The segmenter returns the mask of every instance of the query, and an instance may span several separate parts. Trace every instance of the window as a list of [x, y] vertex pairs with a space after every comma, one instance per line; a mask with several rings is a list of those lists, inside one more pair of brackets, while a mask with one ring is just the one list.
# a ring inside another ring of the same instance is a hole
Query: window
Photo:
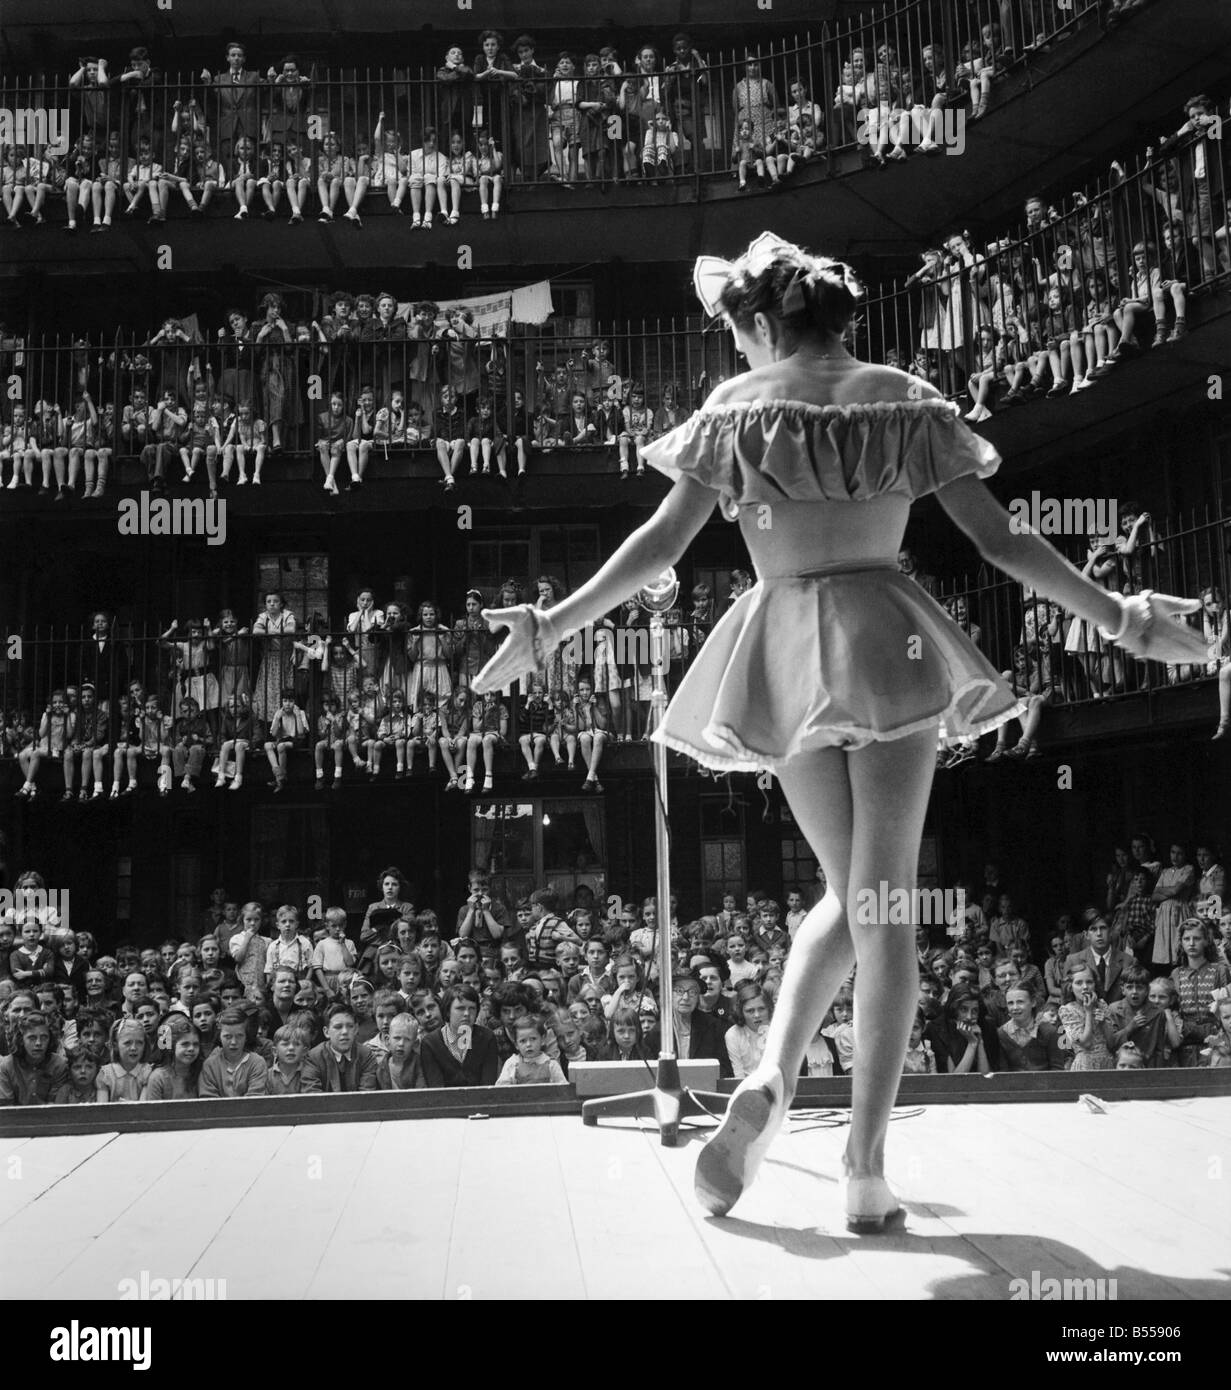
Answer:
[[563, 908], [570, 906], [577, 887], [590, 886], [599, 902], [606, 897], [606, 855], [605, 808], [598, 799], [564, 798], [518, 802], [476, 802], [472, 815], [472, 863], [489, 870], [494, 891], [511, 906], [543, 883], [558, 891]]
[[723, 796], [702, 796], [700, 803], [702, 906], [704, 912], [716, 911], [721, 905], [723, 896], [729, 893], [742, 901], [746, 884], [745, 861], [745, 826], [744, 807]]
[[202, 889], [202, 856], [198, 853], [175, 853], [172, 860], [172, 907], [171, 920], [178, 925], [198, 922], [202, 912], [202, 904], [205, 896]]
[[[329, 611], [329, 563], [327, 554], [259, 555], [257, 562], [257, 592], [253, 613], [263, 612], [265, 592], [275, 590], [282, 593], [285, 607], [295, 615], [297, 627], [303, 629], [315, 613], [327, 619]], [[241, 627], [249, 621], [240, 615]]]
[[116, 902], [116, 918], [121, 921], [130, 921], [132, 916], [132, 898], [133, 878], [131, 857], [120, 857], [117, 861]]
[[795, 891], [806, 892], [814, 882], [817, 865], [816, 858], [806, 840], [800, 834], [789, 807], [784, 802], [780, 814], [781, 836], [781, 864], [783, 892]]
[[527, 601], [534, 600], [533, 581], [539, 574], [549, 573], [559, 578], [569, 591], [576, 589], [597, 571], [600, 561], [598, 527], [589, 525], [567, 525], [556, 527], [539, 526], [505, 530], [496, 528], [478, 533], [469, 545], [469, 579], [472, 586], [495, 597], [502, 583], [511, 576], [529, 586], [523, 597]]
[[252, 817], [254, 898], [273, 903], [291, 903], [303, 910], [310, 895], [317, 894], [326, 897], [329, 880], [329, 859], [325, 812], [321, 807], [279, 807], [255, 807]]

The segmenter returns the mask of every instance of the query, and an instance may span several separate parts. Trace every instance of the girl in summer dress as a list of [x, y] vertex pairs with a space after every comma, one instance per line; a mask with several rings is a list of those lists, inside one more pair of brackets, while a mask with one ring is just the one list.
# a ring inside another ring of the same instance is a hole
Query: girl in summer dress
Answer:
[[895, 565], [913, 499], [931, 492], [988, 559], [1016, 579], [1104, 626], [1129, 650], [1164, 662], [1174, 650], [1197, 660], [1204, 647], [1198, 635], [1169, 619], [1196, 610], [1196, 601], [1109, 593], [1083, 578], [1038, 535], [1013, 532], [1004, 509], [979, 482], [997, 469], [999, 457], [936, 392], [894, 369], [857, 362], [842, 348], [860, 292], [848, 268], [763, 233], [735, 264], [702, 257], [694, 276], [704, 308], [727, 319], [751, 370], [720, 385], [697, 414], [646, 450], [647, 462], [675, 481], [660, 508], [585, 585], [548, 611], [525, 607], [484, 613], [510, 634], [474, 687], [490, 690], [542, 661], [558, 642], [658, 577], [701, 531], [718, 499], [726, 516], [737, 518], [760, 579], [725, 613], [681, 682], [655, 738], [717, 770], [773, 770], [826, 876], [827, 890], [796, 932], [761, 1062], [735, 1091], [724, 1120], [699, 1157], [696, 1184], [700, 1201], [714, 1214], [727, 1213], [749, 1185], [790, 1104], [805, 1051], [854, 963], [858, 963], [852, 1122], [845, 1155], [847, 1222], [857, 1231], [878, 1231], [901, 1210], [884, 1177], [884, 1140], [919, 999], [913, 928], [862, 922], [860, 891], [885, 881], [912, 890], [939, 736], [948, 743], [993, 728], [1022, 709], [1016, 698], [958, 625]]

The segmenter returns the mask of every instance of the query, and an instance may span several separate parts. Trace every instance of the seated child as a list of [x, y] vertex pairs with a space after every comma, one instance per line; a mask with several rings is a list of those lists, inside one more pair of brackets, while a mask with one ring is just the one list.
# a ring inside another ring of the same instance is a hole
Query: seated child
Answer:
[[102, 1064], [103, 1051], [92, 1044], [81, 1044], [68, 1060], [68, 1078], [55, 1092], [52, 1104], [83, 1104], [98, 1103], [97, 1076]]
[[907, 1051], [905, 1055], [903, 1069], [903, 1074], [935, 1074], [937, 1070], [935, 1057], [930, 1042], [923, 1037], [926, 1022], [921, 1011], [917, 1011], [915, 1021], [912, 1027]]
[[514, 1030], [514, 1037], [517, 1053], [506, 1061], [495, 1084], [501, 1086], [541, 1084], [566, 1084], [566, 1079], [559, 1063], [544, 1053], [546, 1029], [542, 1019], [535, 1015], [529, 1014], [517, 1021]]
[[168, 1061], [154, 1070], [141, 1095], [142, 1100], [168, 1100], [193, 1099], [198, 1098], [200, 1076], [204, 1062], [200, 1037], [194, 1025], [181, 1015], [169, 1018], [165, 1026], [166, 1034], [165, 1042], [170, 1043], [170, 1056]]
[[270, 1095], [300, 1094], [302, 1090], [303, 1066], [310, 1044], [310, 1036], [299, 1024], [291, 1022], [283, 1025], [274, 1032], [275, 1063], [267, 1069], [266, 1093]]
[[0, 1106], [48, 1104], [68, 1078], [68, 1065], [63, 1055], [54, 1048], [51, 1020], [45, 1013], [34, 1011], [22, 1016], [16, 1024], [12, 1055], [0, 1058]]
[[231, 1007], [224, 1010], [219, 1019], [219, 1046], [205, 1061], [200, 1074], [200, 1095], [204, 1098], [213, 1098], [267, 1094], [267, 1065], [251, 1047], [247, 1017], [241, 1008]]
[[843, 1075], [849, 1075], [853, 1068], [854, 1044], [853, 1021], [853, 992], [845, 987], [837, 993], [832, 1010], [834, 1021], [821, 1029], [821, 1034], [833, 1041], [840, 1070]]
[[113, 1031], [112, 1053], [116, 1060], [103, 1066], [97, 1076], [97, 1097], [100, 1102], [127, 1102], [140, 1100], [154, 1069], [152, 1063], [145, 1060], [148, 1050], [148, 1040], [145, 1028], [136, 1018], [120, 1020]]

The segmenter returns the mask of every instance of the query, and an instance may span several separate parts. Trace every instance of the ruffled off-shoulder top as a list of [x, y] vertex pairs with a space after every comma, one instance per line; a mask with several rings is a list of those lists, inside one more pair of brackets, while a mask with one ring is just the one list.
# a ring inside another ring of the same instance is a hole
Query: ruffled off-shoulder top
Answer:
[[704, 407], [685, 422], [643, 449], [645, 461], [672, 480], [687, 475], [719, 492], [722, 514], [735, 521], [741, 507], [785, 501], [859, 502], [892, 493], [912, 499], [932, 493], [960, 477], [973, 474], [982, 479], [994, 475], [1002, 461], [994, 447], [967, 427], [956, 405], [940, 400], [860, 403], [822, 406], [793, 400], [775, 399]]

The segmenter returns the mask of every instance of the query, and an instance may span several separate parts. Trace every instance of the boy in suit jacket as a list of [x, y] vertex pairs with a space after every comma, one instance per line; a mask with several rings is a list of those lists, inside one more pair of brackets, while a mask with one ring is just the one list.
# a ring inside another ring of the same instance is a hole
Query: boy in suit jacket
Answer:
[[1113, 944], [1111, 929], [1104, 918], [1096, 915], [1087, 926], [1087, 944], [1083, 951], [1067, 956], [1066, 971], [1070, 976], [1079, 967], [1093, 970], [1101, 998], [1109, 1002], [1119, 1001], [1123, 996], [1121, 976], [1126, 968], [1136, 963], [1135, 956]]
[[338, 1003], [331, 1007], [326, 1018], [325, 1041], [309, 1051], [304, 1063], [302, 1091], [334, 1093], [378, 1089], [377, 1059], [367, 1046], [356, 1041], [357, 1019], [349, 1004]]

